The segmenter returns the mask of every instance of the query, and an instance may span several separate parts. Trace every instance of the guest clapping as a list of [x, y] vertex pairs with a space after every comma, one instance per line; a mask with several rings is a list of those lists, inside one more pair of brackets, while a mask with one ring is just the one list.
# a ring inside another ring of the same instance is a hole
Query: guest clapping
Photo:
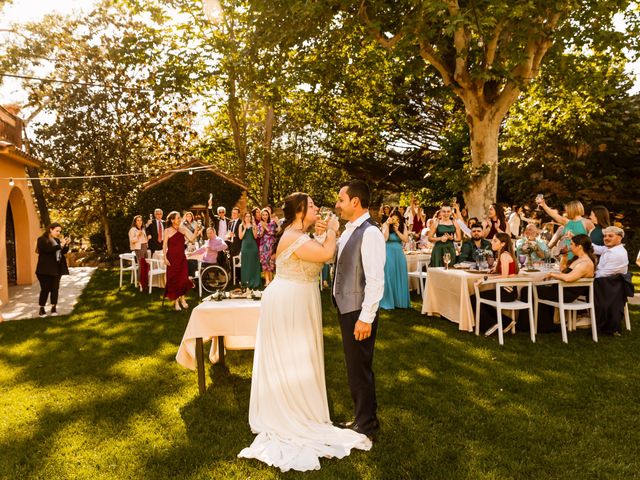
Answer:
[[261, 219], [257, 229], [258, 238], [260, 238], [260, 260], [265, 279], [265, 286], [268, 286], [272, 279], [275, 271], [275, 256], [274, 258], [276, 239], [276, 235], [278, 228], [276, 222], [272, 221], [270, 211], [265, 207], [261, 212]]
[[255, 223], [253, 214], [246, 212], [243, 218], [243, 221], [239, 228], [239, 238], [242, 242], [241, 249], [241, 284], [251, 289], [256, 289], [261, 288], [262, 284], [261, 273], [261, 268], [258, 245], [256, 239], [257, 235], [257, 227]]
[[440, 267], [444, 265], [443, 258], [447, 252], [451, 260], [455, 260], [456, 256], [456, 251], [454, 241], [461, 242], [461, 235], [459, 225], [452, 219], [452, 208], [448, 205], [443, 205], [434, 217], [430, 230], [428, 240], [434, 244], [431, 257], [430, 267]]
[[408, 280], [407, 262], [402, 247], [402, 243], [408, 241], [409, 237], [409, 231], [405, 224], [405, 220], [396, 209], [383, 225], [382, 230], [386, 243], [386, 260], [384, 268], [384, 293], [379, 305], [381, 309], [410, 308], [410, 300]]
[[148, 266], [146, 262], [146, 257], [148, 245], [148, 237], [143, 222], [143, 217], [140, 215], [136, 215], [133, 219], [131, 227], [128, 233], [130, 248], [135, 254], [138, 267], [138, 285], [141, 291], [145, 288], [148, 270]]
[[511, 236], [509, 225], [506, 220], [503, 207], [499, 204], [491, 204], [488, 211], [488, 217], [483, 223], [485, 239], [486, 238], [490, 240], [498, 233], [505, 233]]

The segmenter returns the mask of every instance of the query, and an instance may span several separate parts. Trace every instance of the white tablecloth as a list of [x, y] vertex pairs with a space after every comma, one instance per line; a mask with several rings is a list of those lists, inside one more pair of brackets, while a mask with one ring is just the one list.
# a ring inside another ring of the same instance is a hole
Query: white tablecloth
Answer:
[[209, 356], [211, 362], [216, 363], [219, 358], [217, 336], [224, 336], [225, 349], [234, 350], [251, 349], [255, 348], [255, 340], [260, 312], [261, 302], [249, 299], [226, 299], [221, 301], [206, 301], [195, 307], [192, 312], [176, 357], [177, 362], [181, 365], [192, 370], [196, 370], [196, 338], [201, 338], [205, 341], [213, 339]]
[[[453, 322], [459, 324], [459, 330], [473, 331], [475, 324], [475, 320], [470, 298], [474, 293], [474, 282], [485, 275], [452, 268], [447, 270], [443, 267], [429, 268], [423, 297], [422, 314], [437, 315], [444, 317]], [[531, 272], [522, 271], [517, 277], [530, 279], [534, 282], [543, 280], [547, 271]]]

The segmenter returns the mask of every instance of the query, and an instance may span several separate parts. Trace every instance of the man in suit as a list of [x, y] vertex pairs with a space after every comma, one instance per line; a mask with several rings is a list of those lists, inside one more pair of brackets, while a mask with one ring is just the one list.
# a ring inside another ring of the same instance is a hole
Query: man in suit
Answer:
[[341, 217], [348, 221], [344, 232], [339, 239], [335, 267], [335, 278], [332, 297], [337, 308], [341, 330], [350, 390], [355, 407], [355, 416], [353, 420], [338, 425], [344, 428], [350, 428], [369, 437], [374, 440], [380, 427], [377, 414], [374, 374], [372, 368], [374, 348], [378, 321], [378, 307], [384, 291], [384, 268], [386, 256], [385, 242], [382, 232], [369, 216], [370, 191], [366, 183], [360, 180], [352, 180], [341, 187], [336, 205]]
[[148, 240], [148, 249], [151, 253], [152, 257], [155, 251], [162, 250], [163, 246], [164, 230], [163, 211], [158, 208], [154, 210], [154, 218], [148, 221], [146, 225], [146, 229]]
[[241, 223], [240, 218], [240, 211], [238, 207], [233, 207], [231, 214], [231, 219], [229, 222], [228, 238], [227, 243], [229, 246], [229, 250], [231, 257], [236, 256], [240, 254], [241, 246], [241, 240], [238, 235], [239, 233], [239, 228]]
[[227, 234], [229, 230], [229, 220], [226, 216], [226, 211], [225, 207], [221, 206], [217, 207], [217, 215], [213, 213], [212, 203], [212, 199], [209, 199], [208, 204], [208, 213], [212, 223], [211, 224], [214, 228], [217, 233], [217, 236], [225, 240], [228, 240]]

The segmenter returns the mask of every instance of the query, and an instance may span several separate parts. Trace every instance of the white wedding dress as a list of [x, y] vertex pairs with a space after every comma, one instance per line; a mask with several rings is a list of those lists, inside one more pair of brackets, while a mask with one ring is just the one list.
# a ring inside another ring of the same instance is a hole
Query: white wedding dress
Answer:
[[319, 457], [346, 457], [353, 448], [368, 450], [373, 446], [367, 437], [348, 429], [341, 429], [332, 425], [329, 415], [324, 370], [322, 320], [318, 276], [323, 264], [299, 260], [293, 253], [304, 243], [314, 240], [303, 234], [278, 256], [276, 262], [276, 276], [263, 293], [254, 357], [249, 414], [249, 421], [252, 432], [258, 434], [251, 446], [242, 450], [238, 457], [253, 458], [286, 471], [291, 469], [301, 471], [320, 469]]

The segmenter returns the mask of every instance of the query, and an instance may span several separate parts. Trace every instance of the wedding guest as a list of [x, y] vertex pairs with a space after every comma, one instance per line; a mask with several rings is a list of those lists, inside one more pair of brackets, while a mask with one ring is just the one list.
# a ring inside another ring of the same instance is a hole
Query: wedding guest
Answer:
[[382, 227], [382, 232], [386, 242], [386, 260], [384, 268], [384, 293], [379, 305], [381, 309], [390, 310], [396, 308], [410, 308], [410, 299], [408, 279], [407, 262], [402, 246], [402, 242], [407, 242], [409, 238], [409, 231], [405, 224], [405, 220], [396, 209], [391, 214], [387, 221]]
[[[202, 263], [201, 268], [203, 269], [210, 265], [214, 265], [218, 264], [218, 253], [229, 248], [227, 244], [223, 239], [216, 235], [215, 229], [211, 226], [206, 229], [207, 236], [207, 240], [204, 245], [190, 254], [190, 256], [202, 255], [201, 262]], [[189, 259], [190, 272], [193, 276], [197, 267], [197, 260], [193, 260]], [[191, 272], [192, 266], [192, 262], [195, 262], [195, 268]]]
[[68, 275], [69, 273], [65, 256], [69, 248], [69, 238], [64, 238], [60, 239], [62, 228], [59, 223], [52, 223], [46, 228], [44, 232], [37, 240], [36, 252], [38, 255], [38, 260], [36, 270], [36, 275], [40, 283], [39, 306], [39, 316], [47, 315], [45, 308], [48, 297], [50, 300], [51, 309], [50, 311], [51, 315], [57, 315], [57, 305], [58, 301], [60, 280], [62, 275]]
[[483, 224], [485, 238], [490, 240], [498, 233], [506, 233], [511, 235], [508, 224], [505, 218], [504, 210], [500, 204], [491, 204], [488, 211], [488, 215]]
[[459, 205], [457, 204], [452, 205], [452, 215], [454, 220], [460, 229], [463, 235], [469, 238], [471, 237], [471, 230], [462, 217], [460, 213]]
[[238, 235], [241, 242], [241, 281], [242, 285], [254, 290], [262, 287], [261, 269], [258, 244], [256, 240], [257, 236], [257, 226], [252, 213], [246, 212], [241, 223]]
[[550, 248], [547, 245], [542, 239], [538, 238], [538, 230], [535, 224], [529, 224], [525, 229], [523, 238], [518, 239], [516, 242], [516, 253], [519, 255], [523, 254], [524, 255], [530, 256], [532, 261], [537, 261], [544, 260]]
[[[571, 201], [564, 205], [566, 216], [561, 215], [555, 210], [549, 207], [546, 203], [545, 199], [539, 196], [536, 201], [553, 220], [564, 227], [564, 234], [566, 237], [564, 244], [568, 249], [569, 245], [569, 233], [573, 236], [581, 234], [587, 235], [594, 227], [592, 222], [584, 217], [584, 207], [581, 202], [576, 200]], [[574, 255], [569, 251], [569, 261]]]
[[391, 208], [390, 206], [385, 204], [380, 207], [380, 213], [379, 211], [380, 216], [380, 220], [381, 224], [385, 224], [388, 219], [391, 213]]
[[628, 271], [628, 254], [622, 242], [624, 235], [624, 230], [618, 227], [610, 226], [603, 230], [604, 242], [605, 246], [594, 245], [595, 254], [599, 256], [596, 272], [596, 277], [612, 276], [618, 274], [626, 274]]
[[238, 235], [239, 235], [239, 229], [242, 222], [240, 218], [240, 210], [238, 207], [234, 207], [231, 212], [231, 218], [229, 224], [229, 228], [226, 240], [229, 247], [229, 252], [232, 258], [240, 254], [241, 246], [241, 240]]
[[412, 193], [408, 215], [411, 220], [408, 227], [410, 232], [417, 236], [419, 235], [424, 226], [424, 224], [422, 219], [423, 211], [419, 205], [417, 199], [413, 197]]
[[[509, 277], [518, 273], [518, 268], [511, 239], [509, 234], [505, 232], [499, 232], [491, 239], [491, 246], [496, 255], [497, 261], [492, 270], [493, 275], [492, 279]], [[480, 317], [480, 326], [482, 330], [487, 330], [485, 335], [490, 335], [497, 330], [498, 326], [497, 319], [497, 313], [495, 308], [486, 304], [481, 304]], [[516, 288], [508, 287], [501, 287], [501, 301], [507, 302], [516, 301], [518, 293]], [[480, 291], [480, 297], [495, 301], [497, 293], [495, 288], [488, 290]], [[503, 331], [507, 331], [515, 325], [515, 321], [512, 321]], [[475, 295], [471, 295], [473, 309], [475, 309]], [[483, 280], [481, 279], [476, 282], [480, 284]], [[505, 320], [503, 317], [503, 327]]]
[[221, 206], [217, 207], [217, 215], [213, 215], [212, 199], [210, 198], [208, 202], [208, 212], [212, 222], [211, 226], [212, 225], [220, 238], [226, 239], [228, 230], [229, 224], [228, 220], [226, 216], [226, 211], [225, 207]]
[[[570, 241], [570, 249], [573, 254], [573, 258], [567, 262], [567, 256], [563, 256], [561, 272], [552, 272], [546, 275], [545, 280], [555, 279], [565, 282], [574, 282], [583, 278], [593, 278], [596, 260], [592, 243], [587, 235], [580, 234], [573, 237]], [[552, 306], [539, 304], [538, 311], [537, 331], [541, 333], [556, 332], [560, 330], [560, 326], [554, 323], [555, 310]], [[559, 289], [557, 284], [535, 286], [538, 298], [557, 302], [559, 297]], [[564, 294], [563, 298], [566, 303], [575, 301], [579, 296], [588, 296], [589, 287], [583, 287], [567, 288], [563, 290]], [[529, 331], [529, 321], [528, 312], [522, 311], [519, 316], [518, 329], [524, 331]], [[521, 299], [528, 299], [528, 286], [521, 291]]]
[[275, 264], [274, 249], [276, 241], [276, 235], [278, 228], [276, 223], [271, 220], [269, 209], [265, 208], [261, 212], [261, 219], [257, 229], [257, 234], [260, 239], [260, 261], [265, 278], [265, 287], [268, 286], [272, 279], [275, 268]]
[[442, 205], [441, 209], [435, 214], [431, 227], [428, 239], [433, 245], [432, 253], [429, 267], [439, 267], [444, 266], [443, 258], [446, 253], [448, 253], [452, 262], [454, 262], [456, 257], [456, 251], [454, 241], [461, 242], [461, 235], [459, 226], [452, 218], [452, 208], [448, 205]]
[[[183, 224], [185, 228], [189, 230], [193, 234], [194, 234], [199, 225], [195, 221], [193, 214], [189, 211], [184, 213], [183, 220]], [[196, 248], [195, 244], [198, 239], [198, 235], [195, 235], [193, 241], [188, 240], [190, 239], [185, 239], [185, 243], [187, 251], [192, 251]]]
[[138, 286], [142, 292], [147, 286], [148, 265], [146, 261], [146, 257], [148, 245], [148, 237], [143, 222], [143, 217], [140, 215], [135, 215], [133, 219], [131, 227], [128, 233], [130, 248], [135, 254], [138, 267]]
[[511, 233], [512, 239], [518, 238], [522, 229], [524, 222], [524, 214], [522, 206], [512, 205], [511, 212], [507, 220], [509, 227]]
[[154, 210], [154, 217], [147, 222], [146, 229], [148, 240], [148, 247], [152, 257], [155, 251], [162, 250], [164, 237], [164, 230], [163, 211], [158, 208]]
[[188, 265], [184, 247], [185, 241], [185, 237], [191, 240], [196, 236], [183, 226], [179, 212], [173, 210], [167, 217], [167, 227], [163, 237], [163, 244], [164, 262], [167, 267], [166, 272], [166, 280], [164, 298], [168, 298], [174, 302], [175, 310], [179, 311], [183, 308], [188, 308], [185, 297], [189, 290], [193, 288], [193, 283], [189, 278]]
[[475, 262], [474, 253], [478, 250], [483, 251], [491, 251], [491, 242], [487, 240], [483, 237], [483, 227], [479, 223], [473, 225], [471, 228], [471, 239], [465, 241], [462, 245], [460, 254], [457, 259], [457, 262]]
[[639, 268], [640, 266], [640, 252], [639, 250], [638, 255], [636, 260], [636, 264]]
[[608, 209], [601, 205], [591, 207], [590, 219], [594, 226], [594, 228], [588, 233], [594, 245], [604, 246], [604, 237], [603, 230], [611, 225], [610, 217]]

